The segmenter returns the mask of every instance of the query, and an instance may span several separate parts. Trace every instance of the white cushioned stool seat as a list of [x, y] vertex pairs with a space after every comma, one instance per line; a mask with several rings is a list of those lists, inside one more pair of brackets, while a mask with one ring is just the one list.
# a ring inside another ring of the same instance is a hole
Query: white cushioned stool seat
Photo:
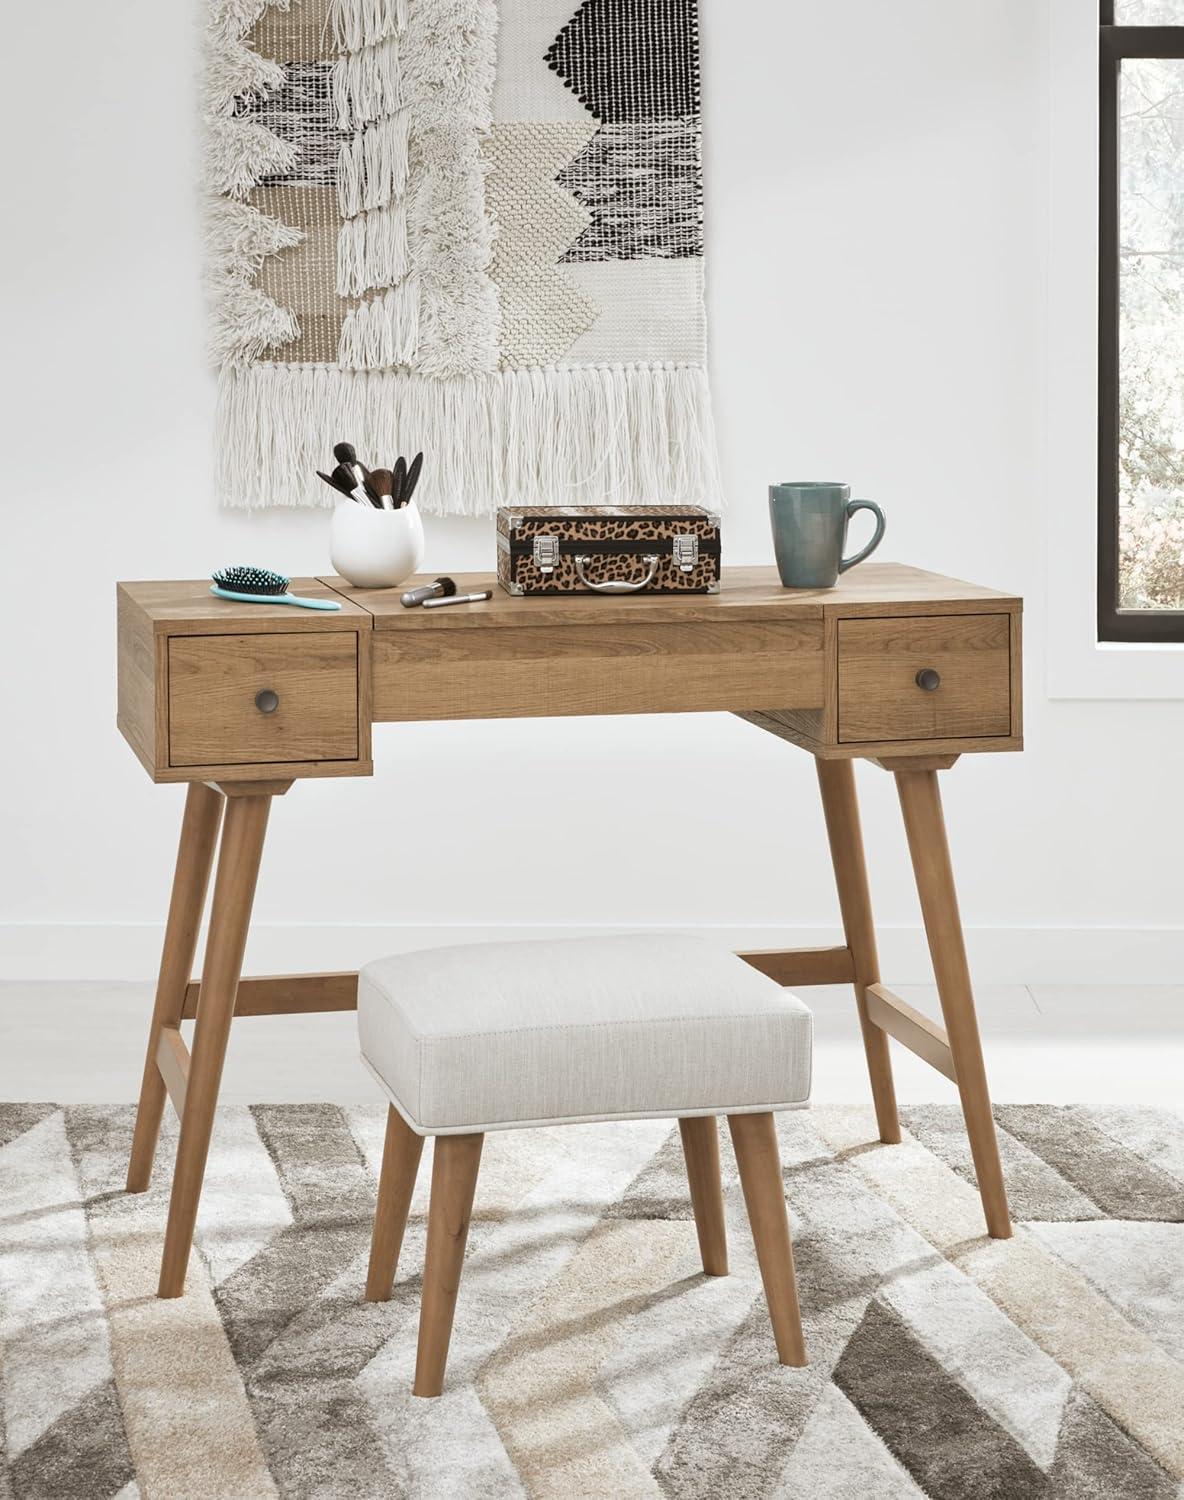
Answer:
[[813, 1018], [802, 1002], [727, 950], [702, 939], [655, 935], [617, 937], [459, 946], [393, 956], [368, 964], [359, 975], [358, 1020], [362, 1058], [409, 1125], [419, 1134], [469, 1133], [540, 1124], [618, 1118], [761, 1112], [798, 1107], [809, 1101]]

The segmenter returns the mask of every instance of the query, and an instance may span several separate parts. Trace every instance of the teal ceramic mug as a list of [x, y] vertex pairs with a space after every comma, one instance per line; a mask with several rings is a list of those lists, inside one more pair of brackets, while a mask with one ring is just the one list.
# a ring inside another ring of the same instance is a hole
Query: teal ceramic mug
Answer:
[[[777, 564], [782, 583], [786, 588], [828, 588], [834, 586], [840, 574], [870, 556], [883, 538], [886, 522], [880, 507], [873, 501], [852, 498], [849, 485], [830, 482], [795, 482], [769, 486], [770, 516]], [[843, 557], [850, 517], [861, 509], [873, 512], [877, 524], [870, 543], [851, 556]]]

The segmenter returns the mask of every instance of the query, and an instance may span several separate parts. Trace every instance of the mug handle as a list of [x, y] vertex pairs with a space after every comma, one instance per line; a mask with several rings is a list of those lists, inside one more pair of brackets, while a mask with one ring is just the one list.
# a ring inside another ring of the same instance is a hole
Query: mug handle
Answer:
[[883, 538], [886, 527], [885, 517], [879, 505], [872, 501], [863, 499], [856, 499], [849, 502], [846, 508], [848, 520], [857, 511], [863, 509], [871, 511], [876, 516], [876, 527], [873, 537], [860, 551], [850, 557], [839, 559], [838, 570], [840, 574], [866, 559], [878, 546]]

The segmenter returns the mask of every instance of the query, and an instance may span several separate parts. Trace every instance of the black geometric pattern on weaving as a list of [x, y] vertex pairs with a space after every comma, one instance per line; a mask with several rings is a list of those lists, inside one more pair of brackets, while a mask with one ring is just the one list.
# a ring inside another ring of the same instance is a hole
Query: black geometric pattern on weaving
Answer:
[[333, 62], [286, 63], [284, 85], [268, 94], [256, 93], [240, 95], [235, 101], [234, 115], [256, 121], [282, 140], [296, 146], [296, 159], [289, 171], [263, 176], [259, 185], [332, 185], [336, 183], [338, 159], [344, 134], [337, 129], [332, 97]]
[[544, 56], [549, 65], [601, 122], [617, 122], [682, 118], [700, 113], [697, 0], [585, 0]]
[[592, 222], [560, 258], [565, 262], [697, 257], [704, 253], [700, 122], [697, 116], [684, 119], [607, 124], [597, 132], [585, 149], [556, 175], [557, 184], [571, 192], [592, 214]]

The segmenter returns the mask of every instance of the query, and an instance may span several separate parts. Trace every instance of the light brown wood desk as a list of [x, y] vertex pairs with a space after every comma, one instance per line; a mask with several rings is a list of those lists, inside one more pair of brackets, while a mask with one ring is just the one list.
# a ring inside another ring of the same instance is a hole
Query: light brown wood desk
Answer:
[[[708, 596], [512, 598], [496, 589], [488, 603], [429, 611], [401, 607], [399, 592], [354, 590], [338, 579], [293, 580], [293, 592], [341, 598], [339, 613], [232, 603], [211, 597], [207, 582], [131, 582], [118, 585], [119, 728], [154, 781], [189, 783], [128, 1176], [129, 1192], [147, 1188], [167, 1092], [182, 1119], [159, 1287], [162, 1297], [182, 1292], [232, 1017], [355, 1008], [356, 973], [239, 978], [271, 801], [299, 778], [371, 774], [371, 726], [380, 722], [725, 710], [815, 756], [845, 938], [839, 948], [744, 953], [745, 960], [785, 985], [853, 984], [882, 1142], [901, 1139], [887, 1038], [894, 1037], [958, 1085], [989, 1233], [1006, 1238], [1010, 1225], [937, 780], [964, 753], [1021, 749], [1020, 599], [899, 565], [868, 563], [850, 572], [834, 590], [786, 592], [771, 568], [726, 569], [720, 593]], [[895, 775], [945, 1024], [930, 1020], [881, 986], [852, 766], [867, 758]], [[214, 855], [217, 868], [203, 972], [191, 975]], [[187, 1017], [197, 1017], [191, 1054], [179, 1029]], [[487, 575], [464, 575], [461, 590], [491, 585]]]

